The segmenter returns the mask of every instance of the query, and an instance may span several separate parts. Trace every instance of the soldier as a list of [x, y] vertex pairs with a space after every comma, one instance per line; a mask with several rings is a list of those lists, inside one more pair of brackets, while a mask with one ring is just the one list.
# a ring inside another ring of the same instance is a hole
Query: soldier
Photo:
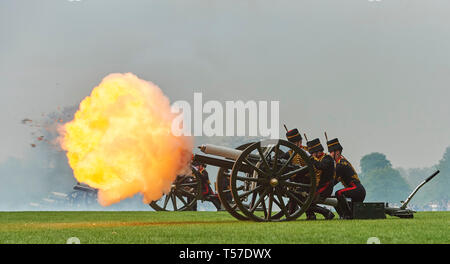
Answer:
[[365, 198], [366, 192], [358, 177], [358, 176], [355, 170], [345, 157], [342, 156], [342, 152], [343, 148], [339, 142], [337, 138], [327, 141], [328, 151], [334, 159], [336, 163], [336, 184], [340, 181], [345, 188], [337, 191], [335, 194], [338, 200], [338, 204], [337, 211], [341, 219], [347, 219], [351, 218], [351, 209], [348, 203], [346, 198], [351, 198], [351, 202], [363, 202]]
[[220, 200], [219, 199], [212, 189], [210, 185], [209, 177], [208, 173], [205, 168], [207, 168], [205, 164], [199, 163], [196, 167], [201, 175], [201, 179], [202, 189], [201, 187], [202, 196], [206, 198], [206, 200], [210, 201], [213, 203], [217, 210], [220, 210], [221, 206]]
[[[225, 169], [223, 172], [224, 177], [221, 177], [222, 181], [221, 186], [222, 184], [223, 189], [227, 191], [228, 192], [224, 193], [224, 197], [230, 204], [232, 201], [232, 197], [230, 185], [230, 171], [229, 169]], [[218, 191], [218, 185], [216, 180], [216, 191]]]
[[307, 150], [306, 146], [303, 146], [302, 143], [302, 138], [297, 128], [295, 128], [286, 132], [286, 137], [290, 143], [291, 142], [298, 146], [298, 147], [302, 149]]
[[[302, 145], [302, 138], [297, 128], [294, 128], [294, 129], [287, 131], [286, 135], [287, 141], [291, 142], [300, 148], [306, 151], [307, 151], [307, 147]], [[304, 166], [306, 165], [306, 163], [298, 154], [292, 159], [292, 163], [297, 165]], [[290, 199], [287, 206], [290, 213], [293, 213], [298, 207], [297, 203], [292, 199]], [[289, 151], [282, 156], [282, 158], [289, 159], [290, 155], [292, 154], [292, 150]], [[301, 175], [295, 175], [292, 180], [299, 182], [301, 177]]]
[[318, 206], [317, 203], [321, 202], [327, 197], [331, 196], [333, 189], [334, 185], [335, 171], [335, 163], [332, 157], [328, 155], [323, 152], [324, 149], [320, 142], [321, 141], [317, 138], [307, 142], [307, 146], [308, 150], [311, 155], [310, 159], [313, 163], [316, 174], [316, 181], [317, 189], [313, 203], [307, 211], [306, 214], [308, 220], [315, 220], [316, 218], [314, 213], [319, 213], [323, 215], [325, 219], [329, 220], [334, 218], [334, 214], [329, 210], [323, 207]]
[[[298, 130], [299, 129], [293, 128], [295, 129], [290, 130], [286, 133], [286, 137], [288, 141], [294, 144], [299, 147], [299, 148], [304, 150], [307, 151], [307, 147], [302, 145], [302, 138]], [[306, 165], [306, 163], [298, 154], [292, 159], [292, 163], [297, 165], [304, 166]], [[292, 154], [292, 150], [289, 151], [282, 156], [282, 158], [289, 159], [290, 155]]]

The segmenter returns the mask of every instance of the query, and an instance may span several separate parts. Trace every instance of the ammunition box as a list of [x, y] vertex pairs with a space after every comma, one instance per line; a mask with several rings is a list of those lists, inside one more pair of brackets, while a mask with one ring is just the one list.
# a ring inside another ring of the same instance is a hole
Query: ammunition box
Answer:
[[353, 203], [353, 219], [385, 219], [386, 217], [385, 212], [385, 208], [384, 203], [379, 202], [375, 202], [367, 203], [357, 202], [359, 203]]

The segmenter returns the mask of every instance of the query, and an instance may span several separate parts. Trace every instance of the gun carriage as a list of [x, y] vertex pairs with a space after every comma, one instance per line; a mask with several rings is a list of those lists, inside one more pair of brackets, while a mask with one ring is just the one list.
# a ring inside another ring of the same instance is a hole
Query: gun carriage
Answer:
[[[212, 145], [204, 145], [199, 147], [201, 151], [207, 155], [198, 154], [194, 155], [194, 161], [219, 167], [216, 183], [216, 190], [224, 209], [236, 218], [240, 220], [269, 221], [279, 221], [294, 220], [304, 213], [313, 201], [316, 188], [316, 179], [312, 164], [310, 163], [308, 153], [288, 141], [282, 140], [267, 140], [264, 141], [246, 144], [235, 149]], [[195, 196], [188, 195], [188, 186], [198, 191], [197, 186], [177, 183], [182, 181], [177, 178], [170, 192], [157, 201], [150, 204], [155, 210], [164, 209], [169, 203], [172, 199], [172, 206], [169, 206], [170, 210], [189, 210], [193, 204], [195, 199], [207, 199], [194, 191], [190, 193]], [[197, 172], [194, 167], [191, 175], [183, 176], [179, 178], [196, 178], [191, 181], [199, 183]], [[301, 158], [307, 166], [294, 165], [292, 162], [294, 158]], [[302, 180], [294, 180], [299, 174]], [[291, 202], [297, 206], [290, 206]], [[157, 204], [163, 203], [162, 207]], [[192, 199], [188, 201], [188, 196]]]
[[[295, 220], [303, 214], [313, 202], [337, 207], [337, 199], [333, 197], [318, 202], [316, 195], [316, 175], [308, 153], [290, 142], [280, 139], [278, 140], [267, 140], [245, 144], [235, 149], [216, 145], [203, 145], [198, 148], [204, 153], [194, 155], [193, 161], [205, 164], [219, 168], [216, 180], [216, 192], [224, 209], [238, 220], [269, 221], [271, 222]], [[158, 211], [176, 211], [191, 210], [198, 200], [209, 202], [210, 198], [201, 194], [201, 188], [200, 175], [196, 168], [192, 166], [192, 174], [178, 176], [172, 186], [170, 192], [157, 201], [150, 203], [151, 207]], [[436, 172], [415, 188], [400, 208], [382, 205], [381, 213], [384, 218], [386, 214], [403, 218], [412, 218], [414, 212], [406, 207], [410, 200], [421, 187], [440, 172]], [[292, 162], [296, 159], [300, 159], [304, 162]]]

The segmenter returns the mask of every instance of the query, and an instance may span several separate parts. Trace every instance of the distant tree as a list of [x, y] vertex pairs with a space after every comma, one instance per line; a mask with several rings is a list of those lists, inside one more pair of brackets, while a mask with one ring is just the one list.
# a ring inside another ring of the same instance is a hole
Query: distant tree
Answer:
[[450, 147], [448, 147], [444, 153], [442, 158], [436, 165], [422, 168], [413, 168], [401, 170], [402, 174], [412, 189], [414, 188], [420, 183], [437, 170], [439, 169], [440, 173], [430, 182], [423, 186], [417, 194], [416, 194], [411, 202], [412, 205], [416, 205], [422, 208], [430, 203], [437, 204], [441, 210], [445, 210], [447, 208], [447, 204], [449, 200], [449, 194], [448, 187], [450, 184]]
[[442, 159], [438, 163], [437, 167], [440, 171], [440, 174], [434, 179], [430, 183], [430, 191], [428, 196], [431, 200], [447, 204], [449, 200], [450, 173], [450, 147], [447, 147], [446, 151], [445, 151]]
[[364, 184], [367, 193], [366, 198], [367, 201], [376, 201], [395, 202], [397, 203], [406, 198], [410, 191], [410, 188], [406, 181], [402, 178], [398, 170], [394, 169], [391, 167], [386, 167], [379, 169], [375, 169], [367, 173], [365, 179]]
[[360, 162], [361, 170], [362, 174], [364, 174], [375, 169], [380, 169], [388, 167], [391, 167], [391, 164], [384, 154], [376, 152], [363, 156]]
[[362, 180], [367, 192], [366, 199], [368, 201], [399, 202], [409, 194], [410, 188], [408, 184], [397, 169], [392, 168], [391, 162], [387, 159], [385, 155], [380, 153], [371, 153], [363, 157], [360, 162], [362, 171]]
[[413, 168], [406, 170], [405, 178], [410, 186], [410, 187], [414, 188], [416, 186], [430, 175], [436, 170], [434, 165], [433, 167], [415, 168]]

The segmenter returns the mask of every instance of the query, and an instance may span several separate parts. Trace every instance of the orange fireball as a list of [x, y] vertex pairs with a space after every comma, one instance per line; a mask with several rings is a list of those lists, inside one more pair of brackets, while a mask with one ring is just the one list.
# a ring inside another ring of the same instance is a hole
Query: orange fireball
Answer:
[[193, 141], [191, 137], [173, 135], [171, 131], [171, 125], [176, 115], [172, 113], [169, 99], [165, 97], [160, 88], [152, 83], [140, 79], [131, 73], [125, 74], [112, 74], [106, 77], [82, 102], [72, 121], [65, 124], [61, 132], [60, 141], [63, 149], [67, 151], [67, 156], [75, 177], [79, 181], [99, 190], [99, 203], [106, 206], [139, 193], [143, 195], [145, 204], [161, 197], [164, 192], [168, 192], [176, 175], [186, 171], [192, 152]]

